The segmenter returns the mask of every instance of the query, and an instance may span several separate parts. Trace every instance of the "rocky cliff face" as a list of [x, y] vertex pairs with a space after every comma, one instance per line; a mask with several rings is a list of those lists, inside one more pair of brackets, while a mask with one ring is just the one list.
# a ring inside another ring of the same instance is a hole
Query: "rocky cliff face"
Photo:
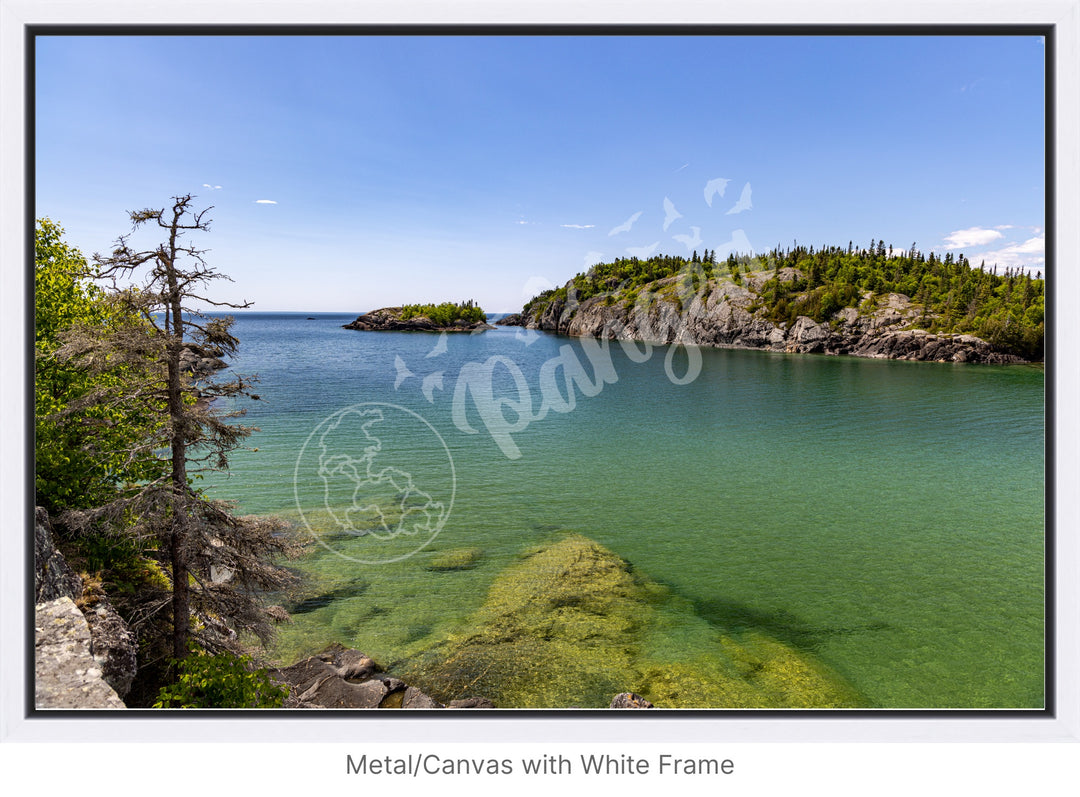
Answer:
[[[44, 615], [37, 625], [37, 652], [38, 688], [45, 690], [42, 700], [52, 707], [113, 707], [112, 698], [119, 700], [129, 693], [137, 668], [137, 638], [101, 590], [87, 590], [81, 577], [74, 572], [54, 543], [52, 526], [47, 512], [39, 506], [35, 513], [35, 601], [38, 613]], [[113, 698], [91, 683], [95, 679], [102, 680]], [[74, 686], [80, 678], [88, 680], [86, 689], [78, 690]], [[70, 609], [80, 616], [81, 624], [75, 621]], [[81, 706], [70, 704], [80, 694]], [[90, 702], [97, 699], [105, 702], [100, 706]], [[89, 658], [89, 665], [83, 659], [82, 652]]]
[[912, 327], [921, 313], [905, 295], [891, 294], [877, 301], [872, 309], [843, 308], [827, 324], [800, 315], [792, 325], [772, 323], [757, 305], [756, 281], [749, 280], [749, 286], [726, 281], [709, 284], [708, 290], [680, 297], [674, 277], [649, 285], [654, 291], [633, 297], [625, 292], [591, 297], [579, 303], [571, 299], [556, 298], [544, 305], [535, 316], [524, 319], [523, 326], [575, 336], [636, 340], [799, 353], [843, 354], [864, 357], [947, 362], [969, 362], [999, 364], [1024, 362], [1020, 357], [994, 350], [985, 340], [969, 335], [935, 334]]
[[65, 597], [75, 600], [82, 593], [83, 585], [81, 578], [72, 570], [61, 553], [55, 548], [51, 523], [47, 511], [41, 507], [36, 507], [35, 515], [35, 605]]

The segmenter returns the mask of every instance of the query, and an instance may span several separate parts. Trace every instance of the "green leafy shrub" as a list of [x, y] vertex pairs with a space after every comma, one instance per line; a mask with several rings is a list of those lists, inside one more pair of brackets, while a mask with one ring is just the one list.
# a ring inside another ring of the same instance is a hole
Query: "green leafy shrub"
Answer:
[[179, 678], [176, 683], [160, 689], [154, 708], [281, 708], [289, 688], [273, 681], [265, 669], [254, 667], [249, 656], [237, 656], [229, 653], [211, 654], [193, 647], [191, 654], [178, 663]]
[[156, 372], [159, 366], [148, 360], [144, 367], [123, 361], [97, 374], [61, 355], [65, 343], [78, 328], [109, 330], [118, 334], [145, 327], [138, 315], [114, 302], [90, 279], [95, 273], [79, 250], [65, 243], [63, 228], [48, 218], [37, 219], [35, 234], [34, 309], [35, 327], [35, 472], [36, 502], [53, 512], [63, 509], [78, 509], [101, 505], [111, 499], [130, 482], [149, 481], [161, 475], [163, 463], [153, 454], [130, 455], [137, 442], [161, 427], [160, 419], [146, 411], [147, 404], [132, 408], [113, 399], [122, 394], [132, 380]]

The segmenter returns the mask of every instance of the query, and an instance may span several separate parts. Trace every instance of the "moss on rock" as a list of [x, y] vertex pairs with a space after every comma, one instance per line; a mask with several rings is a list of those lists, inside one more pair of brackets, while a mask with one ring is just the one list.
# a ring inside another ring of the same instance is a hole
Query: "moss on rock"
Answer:
[[445, 571], [453, 571], [471, 569], [477, 565], [483, 554], [483, 549], [476, 547], [449, 550], [436, 555], [426, 567], [427, 570], [440, 572]]
[[690, 603], [636, 572], [626, 561], [604, 547], [580, 535], [571, 535], [553, 544], [532, 551], [502, 573], [490, 588], [486, 601], [463, 630], [399, 666], [401, 676], [444, 702], [471, 695], [484, 695], [501, 708], [607, 707], [613, 695], [630, 689], [660, 707], [833, 707], [861, 705], [860, 695], [823, 665], [782, 642], [755, 633], [736, 641], [694, 613]]

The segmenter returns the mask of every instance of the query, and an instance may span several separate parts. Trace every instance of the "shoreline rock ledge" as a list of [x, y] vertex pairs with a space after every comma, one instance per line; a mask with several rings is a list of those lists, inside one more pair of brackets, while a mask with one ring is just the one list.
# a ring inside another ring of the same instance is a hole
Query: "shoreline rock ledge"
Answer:
[[386, 673], [369, 657], [359, 651], [334, 643], [322, 651], [295, 664], [272, 672], [272, 677], [290, 689], [284, 708], [333, 709], [360, 709], [393, 708], [416, 709], [470, 708], [495, 708], [494, 703], [482, 697], [469, 697], [444, 703], [438, 702], [420, 690]]
[[[759, 297], [764, 280], [760, 275], [747, 278], [747, 285], [723, 280], [702, 293], [679, 299], [677, 276], [650, 283], [653, 291], [648, 302], [629, 303], [622, 294], [597, 294], [577, 303], [559, 295], [538, 304], [527, 313], [509, 317], [503, 323], [578, 337], [637, 340], [666, 344], [679, 343], [722, 348], [750, 349], [803, 354], [849, 355], [866, 358], [1003, 365], [1023, 363], [1027, 361], [972, 335], [929, 331], [916, 327], [923, 320], [923, 309], [906, 295], [893, 293], [875, 298], [865, 293], [859, 308], [846, 306], [824, 322], [798, 315], [793, 323], [770, 321]], [[790, 270], [780, 275], [783, 282], [802, 277], [801, 273]]]
[[353, 321], [342, 326], [346, 329], [362, 331], [413, 331], [436, 332], [473, 332], [495, 328], [483, 321], [471, 322], [459, 319], [448, 325], [438, 325], [425, 315], [419, 315], [406, 319], [401, 319], [402, 307], [387, 307], [360, 315]]

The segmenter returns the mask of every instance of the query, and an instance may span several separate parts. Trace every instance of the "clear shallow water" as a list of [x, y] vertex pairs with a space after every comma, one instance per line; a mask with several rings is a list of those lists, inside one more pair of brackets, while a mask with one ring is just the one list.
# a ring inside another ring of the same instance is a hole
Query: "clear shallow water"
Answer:
[[[690, 601], [700, 615], [731, 634], [762, 632], [814, 655], [849, 681], [874, 705], [886, 707], [1042, 707], [1043, 701], [1043, 375], [1041, 368], [949, 365], [702, 349], [702, 373], [689, 385], [676, 385], [665, 375], [663, 346], [645, 362], [633, 362], [616, 343], [609, 349], [617, 380], [565, 413], [551, 413], [511, 436], [522, 456], [508, 459], [471, 408], [467, 420], [479, 433], [466, 435], [455, 425], [450, 406], [461, 365], [501, 354], [518, 366], [538, 407], [540, 368], [567, 344], [580, 352], [580, 341], [502, 327], [479, 335], [450, 335], [441, 354], [437, 336], [418, 333], [362, 333], [339, 328], [356, 315], [243, 314], [234, 329], [242, 344], [235, 371], [260, 374], [260, 401], [247, 403], [253, 451], [236, 452], [229, 477], [207, 477], [214, 495], [237, 500], [243, 512], [281, 514], [329, 530], [347, 496], [332, 489], [328, 509], [311, 468], [312, 434], [327, 417], [359, 402], [386, 402], [416, 412], [440, 434], [455, 463], [453, 506], [436, 538], [416, 554], [392, 563], [365, 564], [376, 538], [326, 537], [329, 549], [317, 546], [298, 566], [330, 597], [308, 606], [281, 632], [277, 653], [283, 661], [313, 652], [336, 640], [390, 664], [456, 628], [482, 603], [491, 580], [524, 549], [572, 529], [593, 538]], [[408, 464], [422, 497], [448, 505], [445, 454], [426, 425], [401, 413], [381, 439], [380, 459]], [[484, 552], [475, 569], [439, 573], [426, 569], [441, 552], [476, 547]], [[495, 396], [518, 396], [505, 367], [494, 375]], [[359, 441], [351, 456], [361, 456], [363, 433], [347, 424], [339, 429]]]

